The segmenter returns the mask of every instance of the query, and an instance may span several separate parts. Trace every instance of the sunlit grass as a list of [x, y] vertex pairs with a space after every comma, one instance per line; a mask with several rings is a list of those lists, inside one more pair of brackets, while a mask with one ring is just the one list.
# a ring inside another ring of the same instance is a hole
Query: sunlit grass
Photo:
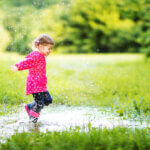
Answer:
[[[101, 106], [107, 106], [118, 110], [121, 116], [126, 112], [129, 114], [135, 111], [140, 114], [141, 112], [148, 113], [150, 112], [150, 93], [149, 95], [150, 87], [149, 85], [150, 81], [150, 62], [148, 59], [146, 62], [144, 55], [138, 54], [97, 54], [65, 55], [59, 55], [51, 54], [47, 59], [47, 66], [48, 88], [53, 98], [53, 103], [55, 104], [59, 103], [69, 105], [94, 105], [98, 107]], [[0, 53], [0, 63], [1, 67], [0, 74], [0, 90], [1, 88], [0, 97], [0, 108], [3, 108], [4, 103], [10, 108], [14, 105], [20, 105], [20, 103], [25, 103], [33, 101], [32, 95], [28, 96], [25, 95], [26, 75], [27, 77], [28, 71], [25, 71], [13, 73], [10, 70], [10, 65], [13, 65], [26, 56], [21, 56], [15, 53]], [[0, 111], [4, 113], [4, 112], [4, 109]], [[6, 108], [5, 112], [7, 112]]]
[[94, 149], [101, 150], [148, 150], [150, 147], [150, 136], [147, 129], [139, 129], [131, 130], [133, 129], [123, 128], [118, 127], [111, 129], [113, 130], [104, 128], [102, 131], [102, 129], [88, 128], [89, 132], [79, 132], [80, 128], [78, 126], [76, 129], [68, 131], [58, 132], [52, 132], [42, 133], [38, 132], [26, 133], [27, 132], [22, 133], [18, 133], [14, 135], [10, 138], [4, 144], [0, 144], [0, 149], [3, 150], [9, 149], [10, 150], [18, 149], [31, 150], [35, 150], [33, 149], [40, 150], [46, 149], [63, 150], [96, 150]]

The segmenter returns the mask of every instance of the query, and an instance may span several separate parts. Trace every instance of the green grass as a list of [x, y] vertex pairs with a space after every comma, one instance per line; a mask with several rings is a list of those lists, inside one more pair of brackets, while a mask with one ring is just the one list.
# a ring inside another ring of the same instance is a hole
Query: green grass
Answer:
[[[47, 59], [47, 66], [48, 88], [53, 98], [53, 104], [80, 105], [96, 106], [98, 107], [102, 106], [111, 107], [113, 112], [115, 109], [121, 116], [128, 115], [129, 118], [133, 114], [140, 115], [142, 120], [148, 118], [150, 111], [150, 60], [145, 58], [143, 55], [135, 54], [105, 54], [69, 55], [56, 55], [52, 54]], [[30, 133], [25, 132], [21, 133], [17, 133], [6, 140], [4, 144], [0, 143], [0, 149], [3, 150], [45, 150], [49, 149], [60, 150], [70, 150], [74, 149], [97, 150], [146, 150], [150, 149], [150, 139], [149, 128], [141, 129], [135, 129], [116, 127], [112, 129], [99, 129], [91, 128], [89, 123], [89, 127], [87, 132], [82, 131], [81, 128], [71, 129], [69, 131], [40, 133], [34, 131]], [[12, 65], [25, 57], [14, 53], [0, 53], [0, 64], [1, 68], [0, 73], [0, 115], [15, 112], [17, 107], [23, 103], [31, 102], [33, 100], [32, 95], [25, 96], [25, 89], [26, 79], [28, 72], [27, 70], [14, 73], [10, 71], [10, 65]]]
[[34, 133], [25, 133], [27, 132], [21, 133], [17, 133], [7, 140], [5, 144], [0, 144], [0, 149], [3, 150], [50, 150], [48, 149], [57, 150], [146, 150], [150, 149], [150, 135], [147, 129], [130, 129], [117, 127], [112, 129], [108, 129], [104, 128], [103, 130], [101, 129], [89, 128], [88, 132], [79, 131], [79, 129], [70, 130], [70, 132], [66, 131], [58, 132], [52, 132], [42, 133], [38, 132]]
[[[54, 104], [79, 105], [84, 105], [107, 106], [112, 108], [112, 110], [117, 110], [120, 115], [124, 115], [126, 113], [136, 112], [139, 114], [143, 113], [148, 114], [150, 110], [150, 60], [145, 60], [144, 56], [140, 54], [97, 54], [65, 55], [57, 55], [51, 54], [47, 59], [47, 66], [48, 88], [54, 100], [53, 101]], [[1, 115], [11, 111], [13, 106], [17, 106], [23, 103], [31, 102], [33, 100], [32, 95], [26, 96], [25, 93], [26, 77], [29, 71], [22, 71], [14, 73], [10, 72], [10, 65], [14, 65], [16, 63], [20, 60], [24, 58], [24, 56], [21, 56], [15, 53], [0, 53], [0, 63], [1, 67], [0, 74], [0, 107]]]

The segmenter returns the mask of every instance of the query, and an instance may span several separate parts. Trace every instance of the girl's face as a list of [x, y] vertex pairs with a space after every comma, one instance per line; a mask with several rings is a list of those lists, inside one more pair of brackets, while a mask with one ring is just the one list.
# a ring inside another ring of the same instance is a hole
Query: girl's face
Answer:
[[53, 45], [48, 44], [50, 45], [39, 45], [38, 50], [39, 48], [40, 53], [44, 56], [48, 56], [52, 50], [53, 46]]

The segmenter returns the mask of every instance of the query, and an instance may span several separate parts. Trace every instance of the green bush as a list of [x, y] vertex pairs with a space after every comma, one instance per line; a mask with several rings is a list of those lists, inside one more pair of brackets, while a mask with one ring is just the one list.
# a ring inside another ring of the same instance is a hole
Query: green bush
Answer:
[[[3, 23], [5, 27], [9, 32], [11, 39], [11, 40], [8, 45], [6, 49], [6, 51], [12, 51], [19, 52], [21, 54], [25, 54], [29, 53], [30, 49], [29, 51], [30, 46], [29, 45], [31, 38], [31, 32], [33, 27], [30, 23], [28, 19], [32, 19], [30, 15], [30, 17], [26, 15], [33, 12], [33, 9], [29, 8], [25, 8], [22, 10], [18, 8], [13, 8], [13, 9], [8, 11], [10, 15], [7, 15], [4, 20]], [[18, 14], [20, 15], [15, 15]], [[27, 12], [29, 13], [26, 13]]]
[[[65, 21], [64, 26], [65, 34], [61, 42], [65, 45], [65, 52], [77, 52], [81, 53], [88, 52], [140, 52], [145, 44], [141, 41], [145, 39], [143, 38], [141, 39], [142, 34], [144, 34], [148, 45], [150, 45], [148, 41], [149, 37], [144, 33], [147, 32], [149, 28], [147, 25], [146, 29], [145, 25], [149, 20], [146, 14], [148, 14], [148, 2], [144, 0], [144, 1], [137, 0], [133, 1], [118, 1], [114, 0], [110, 1], [97, 0], [93, 1], [87, 0], [77, 0], [72, 2], [70, 8], [63, 19]], [[145, 30], [144, 32], [143, 27]]]
[[[150, 29], [150, 21], [149, 16], [150, 12], [148, 0], [133, 0], [135, 1], [125, 0], [127, 1], [121, 0], [119, 1], [115, 0], [108, 1], [98, 0], [90, 1], [92, 0], [78, 0], [68, 1], [70, 0], [63, 1], [59, 0], [56, 2], [46, 0], [44, 3], [40, 0], [38, 1], [23, 1], [19, 2], [14, 0], [13, 1], [9, 1], [10, 5], [7, 6], [11, 8], [5, 15], [4, 24], [5, 29], [10, 33], [11, 41], [7, 47], [7, 51], [16, 51], [20, 53], [24, 54], [28, 53], [31, 47], [31, 43], [33, 39], [37, 36], [42, 33], [47, 33], [51, 35], [56, 42], [55, 48], [55, 52], [62, 53], [84, 53], [117, 52], [145, 52], [149, 57], [150, 37], [149, 39]], [[6, 9], [2, 8], [5, 13]], [[36, 6], [32, 5], [35, 2]]]

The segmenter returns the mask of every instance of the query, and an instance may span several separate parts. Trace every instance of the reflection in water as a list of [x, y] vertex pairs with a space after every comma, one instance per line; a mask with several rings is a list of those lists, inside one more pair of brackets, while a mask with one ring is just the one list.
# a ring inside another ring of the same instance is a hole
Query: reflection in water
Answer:
[[118, 126], [132, 128], [141, 128], [150, 127], [150, 125], [148, 122], [144, 121], [126, 120], [123, 119], [123, 117], [118, 117], [117, 113], [113, 113], [112, 114], [111, 109], [107, 108], [85, 107], [68, 107], [63, 105], [55, 106], [51, 105], [42, 110], [41, 115], [39, 119], [37, 124], [36, 124], [29, 122], [28, 116], [25, 111], [25, 109], [23, 112], [21, 111], [18, 113], [7, 116], [1, 116], [0, 119], [0, 140], [4, 138], [8, 137], [14, 134], [16, 131], [19, 132], [27, 131], [28, 132], [37, 132], [56, 131], [69, 130], [70, 128], [81, 127], [85, 126], [85, 130], [88, 129], [88, 125], [90, 121], [91, 127], [102, 128], [106, 127], [107, 128], [112, 128]]

